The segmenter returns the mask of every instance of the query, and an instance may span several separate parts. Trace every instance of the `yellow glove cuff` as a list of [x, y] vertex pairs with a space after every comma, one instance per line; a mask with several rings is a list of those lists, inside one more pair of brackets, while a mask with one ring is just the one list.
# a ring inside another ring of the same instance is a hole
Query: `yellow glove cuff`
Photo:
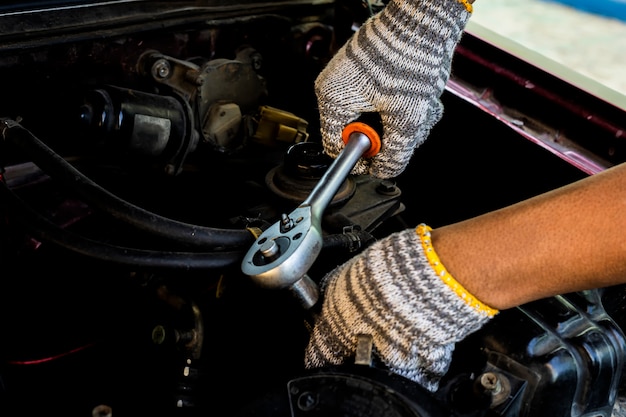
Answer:
[[464, 6], [467, 11], [467, 12], [472, 13], [473, 11], [473, 7], [471, 3], [467, 0], [456, 0]]
[[429, 263], [435, 272], [447, 286], [453, 290], [456, 294], [470, 306], [480, 313], [490, 318], [496, 315], [499, 311], [484, 304], [464, 288], [446, 269], [440, 260], [432, 245], [431, 237], [430, 233], [432, 229], [425, 224], [421, 224], [416, 227], [416, 232], [420, 239], [426, 257]]

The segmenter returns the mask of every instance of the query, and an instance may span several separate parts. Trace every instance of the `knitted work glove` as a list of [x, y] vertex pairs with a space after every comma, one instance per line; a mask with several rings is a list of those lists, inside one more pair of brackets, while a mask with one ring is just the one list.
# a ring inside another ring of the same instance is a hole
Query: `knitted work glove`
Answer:
[[355, 355], [358, 334], [372, 335], [374, 352], [389, 370], [416, 382], [431, 391], [436, 391], [440, 379], [448, 370], [455, 344], [483, 326], [497, 311], [483, 304], [470, 294], [445, 271], [430, 243], [430, 227], [421, 224], [416, 230], [410, 229], [393, 234], [375, 243], [359, 255], [327, 274], [321, 284], [323, 303], [314, 325], [305, 353], [305, 367], [312, 368], [341, 364]]
[[424, 141], [435, 123], [442, 117], [442, 105], [439, 99], [448, 80], [453, 52], [460, 39], [470, 14], [465, 5], [456, 0], [392, 0], [383, 10], [367, 21], [336, 54], [316, 79], [315, 86], [320, 115], [320, 127], [324, 149], [334, 159], [344, 146], [341, 136], [342, 129], [350, 122], [356, 119], [363, 113], [377, 113], [382, 117], [383, 133], [381, 151], [372, 159], [359, 161], [351, 173], [356, 175], [368, 173], [379, 178], [390, 178], [399, 175], [406, 167], [416, 147]]

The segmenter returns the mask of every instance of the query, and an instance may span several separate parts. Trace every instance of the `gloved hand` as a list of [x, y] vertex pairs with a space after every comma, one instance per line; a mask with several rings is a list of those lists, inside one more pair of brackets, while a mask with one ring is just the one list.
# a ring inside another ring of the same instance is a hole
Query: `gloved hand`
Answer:
[[430, 229], [422, 224], [418, 228], [395, 233], [375, 243], [351, 260], [333, 270], [322, 279], [321, 288], [323, 304], [316, 318], [305, 353], [305, 367], [312, 368], [342, 364], [355, 354], [358, 333], [372, 335], [375, 354], [389, 370], [414, 381], [431, 391], [436, 391], [440, 379], [448, 370], [455, 344], [484, 325], [497, 311], [485, 305], [471, 295], [445, 271], [430, 242]]
[[342, 129], [350, 122], [356, 119], [363, 113], [378, 113], [381, 117], [383, 126], [382, 149], [377, 155], [369, 160], [360, 160], [352, 171], [354, 175], [370, 173], [377, 178], [392, 178], [403, 172], [413, 154], [415, 148], [425, 140], [434, 124], [440, 120], [443, 111], [440, 98], [449, 77], [452, 55], [470, 15], [470, 4], [457, 0], [391, 0], [382, 11], [367, 21], [335, 55], [316, 79], [315, 86], [320, 115], [320, 127], [324, 149], [334, 159], [344, 146], [341, 136]]

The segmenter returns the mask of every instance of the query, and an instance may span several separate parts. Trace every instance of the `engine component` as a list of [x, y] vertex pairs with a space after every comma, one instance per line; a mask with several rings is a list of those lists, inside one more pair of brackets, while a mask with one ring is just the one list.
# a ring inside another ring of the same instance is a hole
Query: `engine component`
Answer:
[[281, 390], [271, 391], [266, 398], [252, 404], [254, 411], [246, 409], [235, 415], [239, 417], [254, 415], [259, 417], [274, 416], [287, 417], [308, 416], [317, 417], [337, 415], [348, 417], [442, 417], [452, 415], [442, 405], [433, 400], [432, 396], [422, 388], [385, 371], [360, 365], [336, 369], [326, 369], [299, 376], [289, 380]]
[[[481, 392], [488, 395], [490, 416], [544, 416], [548, 417], [591, 416], [610, 417], [625, 363], [626, 343], [623, 331], [604, 309], [601, 297], [602, 290], [593, 290], [539, 300], [501, 313], [476, 334], [461, 342], [457, 347], [449, 375], [437, 394], [439, 398], [466, 412], [473, 401], [468, 401], [469, 397], [475, 396], [476, 386], [481, 387]], [[484, 360], [484, 369], [472, 368], [469, 364], [474, 366]], [[465, 378], [471, 379], [472, 383], [464, 383]]]
[[[290, 147], [285, 155], [284, 163], [276, 166], [266, 174], [266, 183], [269, 189], [278, 196], [288, 201], [299, 203], [306, 199], [332, 163], [332, 159], [324, 153], [321, 144], [317, 142], [300, 142]], [[349, 176], [341, 185], [329, 203], [329, 207], [342, 204], [351, 198], [356, 190], [356, 185], [353, 177]]]
[[[315, 370], [310, 370], [287, 381], [282, 392], [279, 388], [269, 391], [266, 397], [247, 405], [235, 415], [242, 416], [253, 414], [257, 416], [318, 416], [339, 415], [347, 417], [371, 417], [375, 416], [404, 417], [441, 417], [450, 415], [445, 406], [435, 401], [431, 394], [422, 387], [409, 380], [386, 371], [374, 364], [372, 335], [360, 334], [357, 338], [357, 347], [354, 364]], [[250, 407], [255, 408], [252, 413]]]
[[277, 142], [292, 143], [299, 143], [307, 141], [309, 137], [309, 133], [307, 132], [308, 122], [292, 113], [268, 106], [261, 106], [258, 113], [258, 119], [257, 126], [250, 130], [253, 131], [252, 138], [257, 141], [270, 145]]
[[259, 284], [269, 288], [289, 288], [300, 301], [305, 308], [311, 308], [318, 300], [318, 292], [316, 284], [306, 275], [322, 248], [322, 216], [334, 196], [361, 157], [369, 158], [377, 154], [381, 146], [379, 134], [371, 127], [361, 122], [354, 122], [345, 127], [344, 134], [345, 147], [340, 154], [332, 163], [306, 199], [294, 210], [289, 215], [283, 214], [281, 219], [261, 234], [246, 255], [242, 263], [242, 270]]
[[165, 86], [183, 96], [193, 106], [196, 121], [194, 126], [204, 142], [208, 143], [220, 151], [233, 151], [242, 146], [244, 135], [243, 116], [255, 113], [261, 102], [268, 95], [265, 81], [258, 73], [262, 64], [262, 56], [251, 47], [242, 47], [235, 59], [212, 59], [200, 65], [161, 54], [157, 51], [147, 51], [139, 59], [137, 65], [140, 74], [148, 76], [159, 85]]
[[256, 73], [261, 67], [261, 55], [252, 48], [246, 47], [240, 50], [235, 60], [215, 59], [199, 65], [189, 60], [180, 60], [152, 50], [143, 53], [137, 61], [138, 72], [160, 87], [161, 93], [157, 94], [109, 85], [87, 93], [80, 110], [80, 120], [90, 135], [95, 131], [103, 144], [114, 145], [118, 152], [127, 153], [136, 159], [131, 162], [146, 162], [161, 168], [168, 175], [180, 175], [187, 157], [197, 149], [199, 142], [210, 146], [215, 152], [232, 153], [242, 149], [246, 140], [253, 140], [267, 146], [273, 146], [277, 143], [296, 143], [306, 141], [309, 136], [307, 130], [308, 122], [292, 113], [262, 103], [267, 94], [264, 79]]
[[[167, 218], [139, 207], [111, 193], [87, 177], [42, 142], [29, 131], [14, 120], [2, 119], [0, 125], [0, 131], [3, 137], [26, 151], [36, 164], [40, 165], [50, 175], [67, 184], [90, 203], [124, 222], [131, 224], [155, 236], [168, 237], [177, 242], [192, 246], [218, 249], [242, 247], [251, 238], [251, 234], [246, 230], [208, 228]], [[3, 182], [1, 187], [10, 200], [24, 209], [16, 212], [26, 216], [33, 211], [16, 195]], [[79, 237], [68, 235], [66, 239], [57, 239], [58, 243], [76, 248], [78, 252], [92, 252], [87, 250], [92, 244], [82, 245]], [[149, 264], [153, 254], [139, 252], [135, 259], [129, 251], [120, 250], [121, 262], [140, 262], [143, 258]], [[36, 223], [43, 231], [55, 230], [54, 225], [33, 212], [31, 220], [38, 220], [29, 225], [32, 229]], [[202, 253], [195, 256], [182, 251], [181, 256], [189, 261], [193, 258], [202, 259]], [[166, 260], [170, 255], [164, 255], [156, 263], [170, 263]], [[103, 253], [109, 252], [106, 247], [101, 248]], [[187, 267], [183, 261], [179, 267]], [[50, 238], [58, 233], [49, 233]], [[228, 257], [232, 259], [237, 254], [232, 254]], [[173, 256], [174, 261], [178, 256]]]
[[122, 154], [128, 152], [134, 157], [133, 162], [144, 160], [163, 166], [166, 173], [173, 176], [181, 172], [186, 155], [195, 150], [198, 140], [197, 135], [191, 125], [192, 118], [190, 106], [181, 97], [150, 94], [145, 92], [112, 86], [107, 86], [88, 93], [80, 110], [80, 119], [85, 128], [96, 131], [101, 140], [113, 145]]
[[[242, 261], [257, 237], [310, 195], [332, 163], [322, 154], [313, 81], [325, 63], [361, 22], [384, 7], [385, 1], [331, 0], [112, 2], [56, 1], [8, 2], [0, 14], [0, 327], [0, 415], [42, 415], [54, 410], [66, 416], [104, 415], [197, 416], [255, 416], [344, 414], [361, 417], [373, 414], [431, 417], [607, 417], [622, 383], [626, 287], [550, 298], [499, 314], [490, 324], [456, 347], [453, 363], [437, 394], [389, 373], [373, 355], [357, 355], [354, 365], [304, 372], [302, 357], [314, 309], [304, 309], [295, 297], [257, 284], [242, 272]], [[447, 110], [427, 141], [415, 153], [406, 172], [392, 181], [352, 175], [342, 182], [321, 216], [321, 250], [306, 273], [316, 284], [323, 274], [387, 233], [425, 221], [436, 226], [461, 220], [570, 182], [624, 160], [624, 110], [590, 95], [467, 32], [459, 45], [452, 75], [441, 101]]]

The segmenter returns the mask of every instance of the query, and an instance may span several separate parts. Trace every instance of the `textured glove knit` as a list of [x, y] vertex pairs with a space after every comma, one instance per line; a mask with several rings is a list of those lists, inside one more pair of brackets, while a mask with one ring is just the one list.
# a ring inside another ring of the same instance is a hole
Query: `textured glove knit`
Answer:
[[384, 365], [394, 372], [418, 383], [430, 391], [436, 391], [440, 379], [448, 370], [455, 344], [484, 325], [490, 318], [489, 314], [464, 300], [436, 274], [425, 255], [421, 242], [415, 230], [409, 229], [392, 235], [377, 242], [356, 257], [327, 274], [322, 281], [323, 304], [315, 323], [305, 354], [305, 367], [312, 368], [342, 364], [355, 353], [358, 334], [370, 334], [373, 338], [374, 350]]
[[320, 114], [320, 127], [325, 150], [332, 158], [336, 157], [344, 145], [341, 139], [341, 130], [365, 111], [379, 113], [383, 124], [382, 150], [373, 159], [359, 161], [352, 172], [356, 174], [371, 174], [379, 178], [390, 178], [399, 175], [406, 167], [416, 147], [424, 141], [434, 124], [440, 120], [443, 111], [440, 97], [448, 80], [453, 52], [460, 39], [470, 14], [461, 3], [455, 0], [392, 0], [382, 11], [368, 20], [335, 55], [316, 79], [315, 88]]

